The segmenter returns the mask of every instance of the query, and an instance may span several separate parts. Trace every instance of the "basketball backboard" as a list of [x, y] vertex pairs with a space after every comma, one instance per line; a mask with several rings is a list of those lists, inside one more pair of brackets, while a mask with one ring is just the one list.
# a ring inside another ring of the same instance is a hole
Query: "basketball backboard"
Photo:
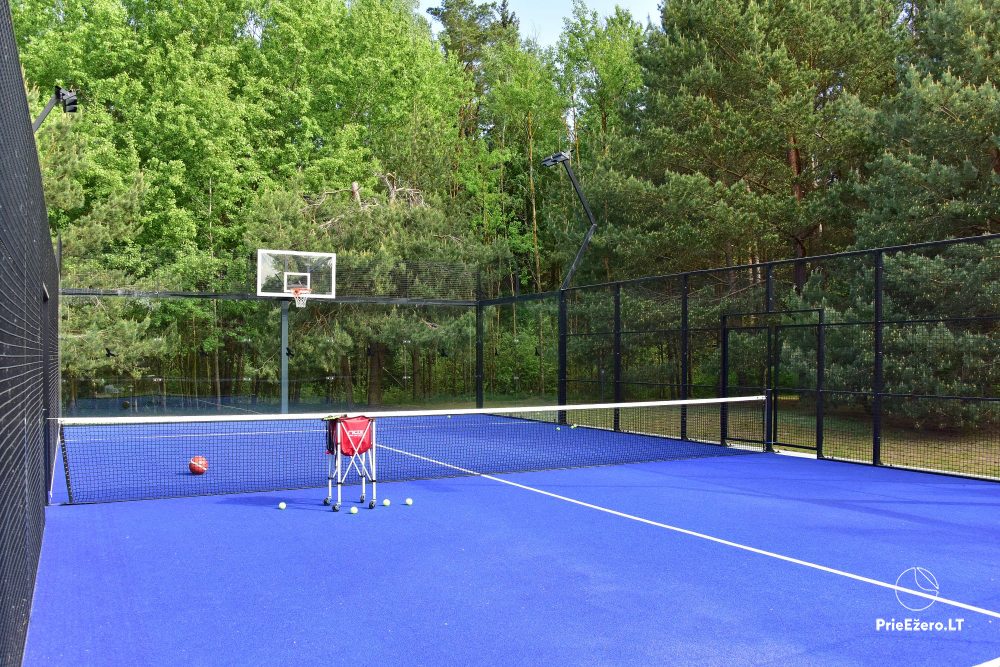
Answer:
[[278, 298], [288, 298], [292, 296], [292, 291], [297, 288], [308, 288], [310, 299], [336, 299], [336, 253], [329, 253], [258, 249], [257, 254], [257, 295]]

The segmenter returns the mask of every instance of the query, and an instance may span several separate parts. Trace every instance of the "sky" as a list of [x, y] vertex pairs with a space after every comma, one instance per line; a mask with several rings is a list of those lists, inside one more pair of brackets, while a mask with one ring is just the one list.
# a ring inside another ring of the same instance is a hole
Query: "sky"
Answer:
[[[510, 7], [519, 18], [522, 37], [535, 38], [542, 46], [552, 46], [556, 44], [563, 27], [563, 19], [571, 14], [572, 0], [508, 0]], [[609, 15], [617, 5], [629, 10], [636, 19], [645, 26], [648, 16], [656, 23], [659, 15], [658, 7], [662, 0], [586, 0], [587, 7], [603, 16]], [[420, 0], [421, 11], [425, 11], [429, 7], [440, 6], [440, 2], [435, 0]], [[440, 25], [435, 23], [435, 33]]]

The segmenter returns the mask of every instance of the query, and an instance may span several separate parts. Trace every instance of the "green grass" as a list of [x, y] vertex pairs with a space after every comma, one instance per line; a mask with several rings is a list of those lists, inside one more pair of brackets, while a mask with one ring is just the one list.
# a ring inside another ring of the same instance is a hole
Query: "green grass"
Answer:
[[[959, 432], [928, 430], [889, 424], [883, 426], [881, 438], [881, 460], [886, 465], [1000, 479], [1000, 437], [994, 429], [987, 428]], [[870, 415], [832, 413], [824, 417], [824, 457], [872, 463], [873, 446], [872, 423]], [[795, 444], [814, 445], [816, 440], [815, 414], [811, 409], [783, 400], [779, 406], [778, 440], [784, 444], [779, 449], [794, 451], [801, 451]]]

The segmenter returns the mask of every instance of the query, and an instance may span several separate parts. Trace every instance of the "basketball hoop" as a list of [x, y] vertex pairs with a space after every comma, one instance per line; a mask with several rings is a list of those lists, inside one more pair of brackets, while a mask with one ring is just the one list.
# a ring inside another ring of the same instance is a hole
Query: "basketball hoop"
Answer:
[[306, 306], [308, 298], [311, 292], [311, 288], [299, 287], [290, 290], [295, 302], [296, 307], [301, 308]]

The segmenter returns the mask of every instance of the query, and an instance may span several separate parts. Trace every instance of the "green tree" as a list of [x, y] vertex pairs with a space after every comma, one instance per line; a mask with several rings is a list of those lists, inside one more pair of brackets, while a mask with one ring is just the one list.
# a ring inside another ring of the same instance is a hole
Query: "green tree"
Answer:
[[[738, 201], [741, 216], [716, 218], [708, 206], [700, 222], [714, 237], [729, 237], [719, 248], [717, 263], [731, 263], [786, 254], [788, 247], [799, 258], [820, 244], [841, 243], [851, 230], [836, 227], [837, 219], [827, 212], [830, 186], [864, 164], [869, 154], [857, 151], [842, 123], [841, 102], [848, 96], [867, 105], [894, 88], [894, 66], [899, 46], [893, 34], [897, 13], [895, 3], [882, 0], [840, 0], [746, 3], [736, 0], [682, 0], [664, 4], [661, 28], [652, 32], [640, 59], [643, 67], [645, 91], [639, 123], [641, 145], [636, 154], [640, 174], [661, 185], [679, 174], [697, 175], [723, 187], [724, 201]], [[796, 276], [800, 286], [806, 275]]]

